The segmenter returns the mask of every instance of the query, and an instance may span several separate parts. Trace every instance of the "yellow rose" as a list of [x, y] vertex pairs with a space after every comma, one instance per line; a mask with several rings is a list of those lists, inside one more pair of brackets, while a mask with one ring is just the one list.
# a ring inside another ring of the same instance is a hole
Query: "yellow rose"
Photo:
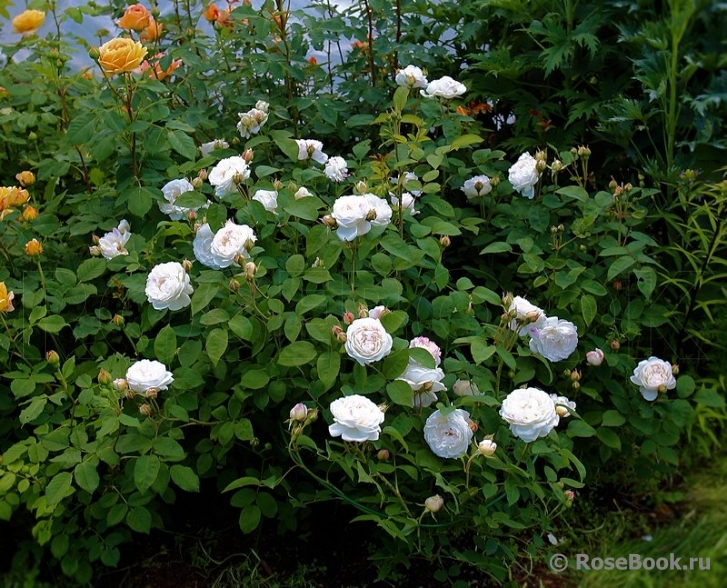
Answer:
[[150, 14], [146, 8], [139, 4], [135, 4], [127, 8], [122, 18], [117, 23], [118, 26], [127, 30], [133, 30], [139, 32], [147, 28], [150, 23]]
[[99, 56], [98, 60], [100, 65], [105, 72], [112, 75], [126, 72], [130, 72], [138, 68], [147, 53], [147, 49], [143, 47], [141, 43], [128, 38], [123, 38], [119, 37], [111, 40], [99, 47]]
[[15, 187], [0, 187], [0, 211], [13, 208], [24, 204], [29, 198], [29, 194], [26, 190]]
[[37, 10], [25, 10], [12, 20], [12, 25], [14, 33], [29, 34], [34, 32], [43, 25], [45, 17], [45, 12]]
[[12, 302], [14, 297], [14, 292], [8, 292], [6, 285], [2, 282], [0, 282], [0, 312], [5, 312], [5, 313], [13, 311], [14, 309]]
[[35, 182], [35, 175], [30, 171], [23, 171], [16, 174], [16, 178], [22, 187], [32, 186]]

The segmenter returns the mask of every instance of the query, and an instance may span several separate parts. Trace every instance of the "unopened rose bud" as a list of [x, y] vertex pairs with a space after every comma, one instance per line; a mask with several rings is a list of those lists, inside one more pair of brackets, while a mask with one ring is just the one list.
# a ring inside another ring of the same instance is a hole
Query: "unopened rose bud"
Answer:
[[497, 444], [490, 439], [483, 439], [478, 445], [478, 450], [481, 455], [488, 458], [492, 456], [495, 452], [497, 448]]
[[38, 216], [38, 210], [32, 206], [28, 206], [23, 210], [22, 217], [24, 221], [29, 222], [35, 220]]
[[302, 403], [297, 403], [290, 411], [290, 421], [305, 421], [308, 413], [308, 408]]
[[50, 365], [54, 366], [58, 366], [60, 362], [60, 358], [58, 353], [53, 350], [51, 350], [46, 353], [46, 360]]
[[112, 385], [115, 390], [122, 392], [124, 392], [128, 390], [128, 383], [126, 379], [120, 378], [116, 378], [118, 379], [113, 380]]
[[473, 422], [468, 423], [469, 428], [473, 431], [471, 432], [477, 432], [478, 428], [478, 424], [477, 423], [472, 421]]
[[255, 241], [249, 238], [245, 241], [244, 246], [245, 250], [249, 252], [253, 249], [255, 245]]
[[184, 269], [186, 273], [190, 273], [193, 268], [193, 262], [185, 258], [182, 262], [182, 266]]
[[233, 179], [233, 183], [238, 185], [242, 183], [245, 179], [244, 175], [242, 173], [238, 172], [234, 174]]
[[[571, 386], [574, 390], [578, 390], [580, 387], [580, 383], [576, 381], [572, 382]], [[559, 415], [562, 416], [567, 416], [567, 414], [562, 414], [564, 415]], [[567, 409], [565, 412], [567, 413]]]
[[549, 229], [551, 234], [556, 234], [558, 231], [557, 227], [553, 225], [553, 226], [549, 227], [551, 228]]
[[501, 181], [499, 176], [494, 176], [490, 178], [490, 185], [494, 188], [498, 186], [500, 182]]
[[203, 168], [198, 171], [198, 173], [196, 177], [205, 182], [208, 178], [208, 173], [206, 169], [207, 168]]
[[234, 277], [231, 277], [229, 281], [229, 287], [230, 291], [234, 292], [238, 291], [240, 286], [240, 282]]
[[377, 455], [377, 459], [381, 461], [385, 461], [389, 459], [390, 457], [390, 452], [386, 449], [382, 449], [378, 451]]
[[679, 374], [679, 365], [677, 364], [671, 364], [672, 374], [675, 376]]
[[156, 399], [158, 395], [159, 390], [156, 388], [152, 387], [152, 388], [147, 389], [145, 393], [146, 397], [150, 399]]
[[608, 185], [609, 189], [613, 192], [618, 186], [618, 184], [615, 179], [612, 178]]
[[38, 135], [33, 131], [30, 131], [28, 135], [28, 138], [30, 141], [34, 141], [38, 139]]
[[[558, 416], [562, 418], [564, 418], [570, 416], [570, 414], [567, 408], [563, 406], [556, 406], [555, 411]], [[573, 384], [574, 388], [576, 384], [580, 385], [576, 382], [574, 382]]]
[[557, 173], [563, 169], [563, 165], [561, 161], [557, 159], [552, 162], [551, 166], [551, 170], [553, 173]]
[[252, 162], [254, 157], [254, 153], [252, 149], [248, 148], [243, 152], [242, 157], [247, 163], [248, 163]]
[[354, 315], [350, 312], [345, 312], [343, 316], [343, 321], [346, 325], [350, 325], [355, 319]]
[[570, 149], [570, 153], [575, 156], [579, 153], [578, 152], [576, 148], [574, 147]]
[[147, 404], [143, 404], [139, 406], [139, 411], [143, 416], [150, 417], [152, 413], [151, 405]]
[[135, 391], [130, 388], [127, 388], [124, 392], [126, 398], [130, 400], [133, 400], [135, 396]]
[[632, 184], [630, 183], [626, 183], [623, 188], [624, 190], [627, 194], [631, 192], [633, 188]]
[[188, 221], [189, 220], [193, 222], [193, 221], [197, 220], [198, 216], [198, 214], [196, 211], [192, 210], [190, 210], [187, 214]]
[[566, 500], [569, 506], [571, 505], [575, 498], [575, 492], [571, 490], [566, 490], [564, 493], [566, 497]]
[[367, 308], [367, 307], [362, 304], [359, 304], [358, 311], [358, 317], [361, 318], [368, 318], [369, 316], [369, 312]]
[[339, 343], [343, 344], [347, 341], [347, 337], [346, 333], [342, 332], [340, 332], [336, 337]]
[[334, 337], [338, 337], [339, 334], [343, 332], [343, 329], [338, 325], [334, 325], [331, 330], [332, 334]]
[[371, 209], [366, 216], [366, 220], [368, 221], [372, 221], [376, 220], [377, 216], [376, 210], [372, 209]]
[[660, 393], [662, 394], [667, 392], [667, 388], [665, 384], [664, 386], [663, 384], [658, 387], [658, 393]]
[[610, 345], [612, 350], [614, 351], [618, 351], [620, 348], [620, 342], [617, 340], [615, 339], [611, 341]]
[[292, 433], [293, 438], [296, 438], [300, 436], [304, 433], [304, 428], [302, 425], [298, 425], [293, 428]]
[[449, 247], [451, 244], [451, 240], [449, 236], [445, 235], [440, 237], [439, 242], [441, 247], [445, 248]]
[[278, 179], [277, 179], [273, 181], [273, 187], [276, 191], [280, 191], [281, 190], [285, 187], [283, 183]]
[[99, 59], [100, 54], [99, 49], [96, 47], [91, 47], [88, 52], [89, 57], [93, 60], [95, 61]]
[[308, 424], [314, 422], [318, 419], [318, 409], [308, 409], [307, 417], [305, 422]]
[[204, 184], [204, 182], [201, 178], [197, 177], [196, 177], [192, 179], [191, 183], [194, 188], [197, 189], [201, 188]]
[[588, 147], [584, 146], [580, 146], [577, 151], [578, 156], [583, 158], [586, 159], [591, 156], [591, 151]]
[[557, 227], [558, 232], [564, 232], [564, 226], [563, 224], [559, 224]]
[[546, 161], [547, 157], [547, 151], [543, 150], [537, 150], [535, 156], [535, 160], [538, 161]]
[[443, 507], [444, 501], [440, 495], [435, 495], [426, 499], [424, 504], [427, 511], [434, 513], [438, 512]]
[[589, 365], [596, 366], [600, 366], [605, 358], [603, 351], [598, 348], [593, 350], [586, 353], [586, 360]]
[[99, 371], [98, 378], [98, 382], [101, 384], [105, 385], [110, 384], [113, 380], [111, 374], [107, 371], [103, 369]]
[[454, 384], [452, 388], [455, 395], [460, 396], [467, 396], [479, 394], [479, 391], [475, 383], [469, 380], [458, 379]]
[[535, 166], [538, 173], [541, 173], [547, 169], [547, 162], [545, 161], [537, 161]]
[[354, 185], [354, 193], [359, 195], [368, 193], [369, 191], [368, 184], [364, 181], [359, 181]]
[[123, 316], [118, 314], [115, 314], [112, 319], [112, 323], [117, 326], [119, 327], [123, 327], [125, 323], [125, 320]]
[[34, 238], [27, 242], [25, 246], [25, 251], [28, 256], [33, 257], [37, 257], [41, 255], [43, 250], [42, 244], [38, 240]]
[[581, 375], [576, 368], [570, 372], [569, 376], [572, 381], [579, 381], [581, 377]]
[[250, 280], [254, 279], [258, 268], [254, 262], [247, 262], [245, 265], [244, 272], [247, 279]]
[[18, 181], [23, 188], [31, 186], [35, 183], [35, 175], [30, 171], [22, 171], [15, 176]]
[[321, 219], [322, 223], [330, 228], [334, 229], [338, 227], [337, 222], [335, 218], [331, 215], [324, 215]]

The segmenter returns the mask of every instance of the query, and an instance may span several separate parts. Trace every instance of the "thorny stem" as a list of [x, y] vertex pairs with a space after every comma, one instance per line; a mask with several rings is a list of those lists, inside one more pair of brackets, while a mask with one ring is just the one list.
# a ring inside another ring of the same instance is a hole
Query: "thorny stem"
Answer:
[[363, 0], [367, 18], [368, 34], [367, 43], [368, 41], [368, 58], [369, 62], [372, 88], [376, 86], [376, 73], [373, 48], [374, 39], [373, 32], [374, 29], [373, 24], [373, 11], [367, 0]]

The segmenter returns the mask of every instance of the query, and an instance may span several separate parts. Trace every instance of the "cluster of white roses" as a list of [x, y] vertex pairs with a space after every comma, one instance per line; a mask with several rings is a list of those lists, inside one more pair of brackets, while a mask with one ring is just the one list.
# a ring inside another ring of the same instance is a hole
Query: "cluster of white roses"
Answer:
[[409, 65], [404, 68], [397, 70], [395, 80], [398, 85], [409, 89], [422, 88], [420, 91], [421, 95], [427, 98], [440, 98], [448, 100], [458, 97], [465, 93], [467, 89], [465, 85], [448, 76], [429, 82], [421, 68], [413, 65]]
[[550, 361], [555, 362], [567, 359], [575, 350], [578, 344], [577, 327], [572, 322], [556, 317], [548, 317], [543, 310], [532, 304], [524, 298], [517, 296], [512, 299], [507, 311], [510, 321], [508, 325], [510, 329], [517, 332], [521, 336], [530, 335], [530, 350], [541, 355]]
[[95, 256], [102, 256], [109, 260], [121, 255], [128, 255], [125, 245], [131, 237], [130, 226], [127, 220], [122, 220], [117, 227], [100, 238], [94, 238], [96, 244], [89, 248], [90, 253]]
[[254, 108], [244, 113], [238, 113], [239, 121], [237, 124], [237, 128], [243, 138], [249, 138], [254, 134], [259, 133], [262, 127], [268, 119], [269, 104], [266, 101], [258, 100]]
[[252, 228], [247, 225], [238, 225], [231, 219], [214, 234], [209, 226], [206, 222], [197, 231], [193, 243], [193, 249], [195, 257], [202, 264], [213, 269], [223, 269], [232, 265], [239, 266], [240, 259], [250, 259], [249, 252], [258, 240]]
[[331, 216], [335, 221], [337, 227], [336, 234], [342, 241], [352, 241], [357, 237], [367, 234], [373, 226], [385, 226], [390, 223], [393, 211], [388, 203], [374, 194], [367, 193], [360, 195], [350, 195], [339, 197], [333, 204]]

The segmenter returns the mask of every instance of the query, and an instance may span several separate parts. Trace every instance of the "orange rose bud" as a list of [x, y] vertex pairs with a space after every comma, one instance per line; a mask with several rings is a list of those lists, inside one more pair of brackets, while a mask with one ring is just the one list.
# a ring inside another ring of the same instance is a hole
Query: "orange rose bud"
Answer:
[[30, 171], [22, 171], [15, 176], [18, 181], [23, 188], [31, 186], [35, 183], [35, 175]]
[[132, 30], [140, 32], [147, 28], [150, 23], [151, 16], [148, 10], [143, 6], [138, 3], [127, 8], [122, 18], [117, 23], [118, 26], [126, 30]]
[[308, 58], [308, 63], [311, 65], [317, 65], [318, 63], [318, 62], [315, 56], [312, 56]]
[[162, 23], [157, 23], [153, 17], [150, 17], [150, 22], [148, 26], [141, 32], [140, 37], [141, 40], [149, 42], [152, 42], [158, 39], [161, 35], [163, 27]]
[[203, 17], [209, 22], [215, 22], [218, 17], [220, 12], [214, 3], [210, 3], [207, 8], [203, 14]]
[[41, 255], [43, 251], [42, 244], [36, 239], [32, 239], [26, 243], [25, 248], [26, 254], [32, 257], [37, 257]]
[[27, 206], [24, 210], [22, 214], [22, 219], [28, 222], [34, 220], [38, 217], [38, 213], [37, 209], [32, 206]]
[[164, 56], [163, 53], [159, 53], [154, 56], [154, 65], [152, 66], [149, 61], [144, 61], [140, 67], [141, 71], [152, 77], [162, 81], [171, 75], [178, 68], [181, 63], [181, 60], [173, 60], [166, 69], [162, 69], [161, 61]]

